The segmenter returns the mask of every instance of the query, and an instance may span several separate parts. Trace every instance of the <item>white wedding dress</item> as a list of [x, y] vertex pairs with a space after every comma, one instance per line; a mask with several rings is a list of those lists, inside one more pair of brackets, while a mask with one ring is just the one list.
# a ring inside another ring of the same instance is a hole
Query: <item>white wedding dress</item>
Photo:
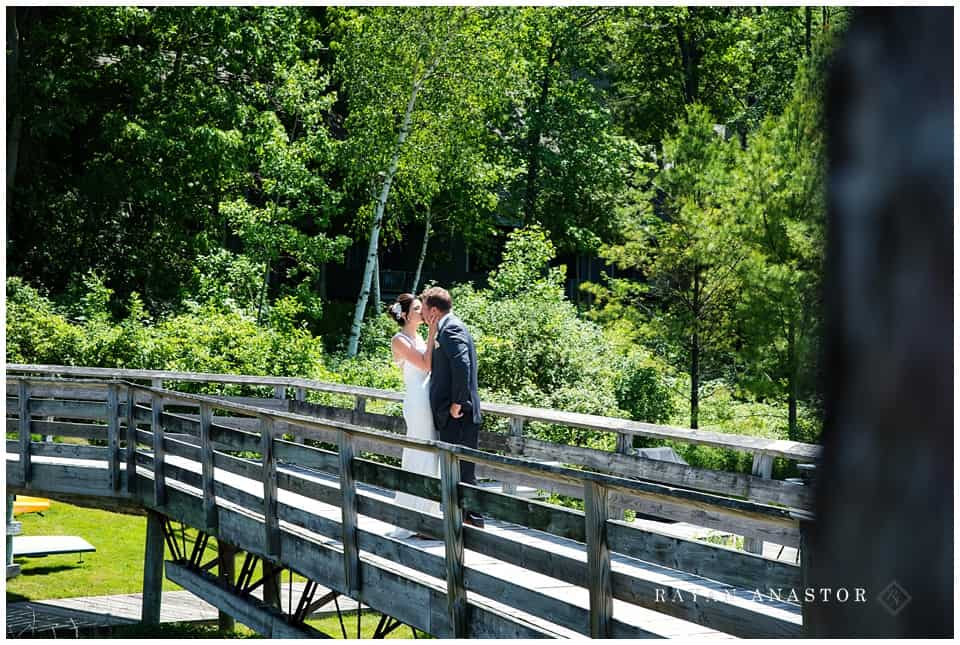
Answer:
[[[429, 382], [430, 374], [402, 359], [398, 364], [402, 368], [405, 387], [405, 396], [403, 402], [403, 414], [407, 429], [407, 436], [413, 438], [435, 440], [436, 434], [429, 397]], [[408, 471], [435, 477], [439, 477], [439, 460], [436, 454], [403, 447], [402, 456], [402, 468]], [[398, 491], [395, 498], [396, 503], [423, 512], [440, 515], [438, 502]], [[426, 349], [426, 342], [418, 336], [411, 338], [401, 332], [395, 336], [422, 354]], [[410, 537], [415, 533], [405, 529], [399, 528], [389, 534], [394, 537]]]

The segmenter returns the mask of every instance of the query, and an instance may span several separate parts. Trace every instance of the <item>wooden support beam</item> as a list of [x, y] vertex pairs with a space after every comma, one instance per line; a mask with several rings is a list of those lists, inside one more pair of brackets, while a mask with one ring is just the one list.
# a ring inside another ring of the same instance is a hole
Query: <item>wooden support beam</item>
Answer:
[[160, 621], [164, 562], [164, 534], [163, 530], [164, 516], [154, 511], [148, 511], [145, 544], [141, 622], [147, 625], [159, 625]]
[[119, 422], [118, 384], [109, 384], [107, 392], [107, 426], [108, 448], [108, 464], [110, 484], [110, 490], [119, 491], [120, 487]]
[[154, 485], [154, 504], [159, 507], [165, 503], [164, 454], [163, 431], [161, 420], [163, 408], [162, 398], [154, 393], [152, 397], [151, 414], [151, 424], [153, 455]]
[[281, 578], [283, 567], [281, 564], [267, 560], [262, 560], [263, 586], [263, 601], [266, 605], [278, 609], [282, 609], [281, 596]]
[[215, 530], [218, 525], [218, 520], [214, 484], [215, 480], [213, 444], [210, 435], [212, 419], [212, 410], [209, 404], [201, 404], [200, 411], [200, 431], [203, 489], [203, 498], [204, 514], [206, 525], [209, 530]]
[[[752, 469], [752, 475], [756, 476], [769, 480], [772, 475], [773, 457], [765, 454], [755, 454]], [[762, 555], [764, 542], [763, 540], [755, 537], [744, 537], [744, 550], [749, 553], [759, 554]]]
[[357, 531], [357, 501], [354, 467], [354, 449], [352, 440], [348, 434], [341, 432], [338, 436], [339, 441], [341, 506], [342, 520], [342, 535], [345, 585], [349, 595], [358, 599], [361, 587], [360, 572], [360, 564]]
[[128, 386], [127, 390], [126, 411], [126, 454], [127, 492], [131, 494], [135, 494], [137, 490], [136, 461], [136, 448], [137, 442], [136, 437], [137, 429], [136, 425], [135, 398], [135, 390]]
[[261, 446], [263, 482], [264, 492], [263, 498], [265, 525], [265, 552], [273, 556], [279, 556], [281, 540], [277, 510], [277, 483], [276, 462], [273, 443], [274, 423], [272, 419], [264, 416], [260, 418], [261, 428]]
[[[235, 559], [238, 550], [235, 546], [218, 539], [218, 577], [222, 584], [227, 588], [232, 588], [235, 580], [235, 570], [236, 566]], [[218, 627], [221, 632], [233, 632], [235, 628], [235, 619], [228, 613], [219, 608], [218, 615]]]
[[443, 451], [440, 455], [441, 477], [441, 495], [443, 507], [443, 518], [448, 609], [452, 631], [451, 637], [464, 639], [467, 635], [468, 608], [464, 578], [464, 546], [462, 506], [459, 493], [460, 465], [456, 455]]
[[595, 638], [612, 638], [613, 599], [610, 552], [607, 539], [607, 520], [609, 513], [607, 502], [607, 491], [603, 486], [595, 482], [587, 481], [584, 485], [584, 497], [587, 555], [589, 578], [590, 620], [590, 637]]
[[20, 458], [23, 484], [25, 488], [30, 488], [32, 474], [30, 445], [31, 439], [29, 385], [24, 379], [19, 382], [18, 393], [19, 437]]

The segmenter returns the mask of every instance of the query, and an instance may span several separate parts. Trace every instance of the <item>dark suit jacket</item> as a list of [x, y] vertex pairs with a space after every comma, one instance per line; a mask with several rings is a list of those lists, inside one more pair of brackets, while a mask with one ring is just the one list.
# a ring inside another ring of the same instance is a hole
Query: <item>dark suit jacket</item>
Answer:
[[464, 418], [478, 425], [481, 421], [480, 406], [478, 391], [478, 362], [473, 340], [465, 325], [452, 314], [444, 323], [438, 334], [437, 341], [439, 347], [435, 347], [432, 356], [432, 369], [430, 389], [430, 400], [436, 428], [439, 430], [445, 427], [450, 419], [449, 407], [453, 403], [461, 404]]

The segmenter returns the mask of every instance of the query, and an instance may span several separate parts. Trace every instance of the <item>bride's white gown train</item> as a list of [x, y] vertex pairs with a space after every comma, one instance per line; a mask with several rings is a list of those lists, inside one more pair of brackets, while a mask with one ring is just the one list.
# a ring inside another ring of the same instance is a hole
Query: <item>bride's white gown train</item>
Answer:
[[[407, 429], [407, 437], [435, 440], [436, 434], [429, 398], [429, 373], [422, 370], [406, 361], [400, 361], [405, 387], [405, 396], [403, 402], [403, 414]], [[419, 450], [404, 448], [402, 452], [402, 468], [408, 471], [435, 477], [439, 477], [439, 460], [437, 455]], [[397, 491], [395, 498], [396, 503], [423, 512], [439, 515], [440, 511], [438, 502]], [[426, 349], [426, 342], [418, 336], [411, 338], [399, 332], [396, 336], [422, 354]], [[415, 532], [398, 528], [388, 534], [394, 537], [411, 537]]]

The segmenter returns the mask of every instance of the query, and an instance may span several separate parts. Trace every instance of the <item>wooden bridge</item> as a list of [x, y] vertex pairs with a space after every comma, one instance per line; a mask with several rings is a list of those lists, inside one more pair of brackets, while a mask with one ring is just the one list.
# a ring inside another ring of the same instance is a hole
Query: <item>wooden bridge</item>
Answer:
[[[801, 636], [803, 632], [803, 535], [813, 518], [811, 486], [770, 479], [773, 458], [815, 463], [821, 450], [814, 445], [653, 425], [624, 420], [508, 405], [483, 404], [483, 413], [493, 420], [507, 419], [505, 432], [481, 431], [480, 450], [404, 437], [402, 418], [367, 410], [367, 401], [398, 402], [402, 393], [289, 378], [50, 366], [7, 365], [7, 427], [6, 472], [8, 492], [42, 495], [78, 504], [148, 514], [142, 621], [158, 622], [163, 575], [269, 638], [324, 636], [303, 622], [312, 608], [342, 593], [389, 617], [381, 633], [401, 622], [439, 637], [538, 637]], [[721, 472], [635, 456], [630, 448], [634, 434], [753, 453], [754, 474]], [[548, 423], [618, 434], [616, 452], [555, 444], [524, 435], [526, 422]], [[748, 552], [679, 536], [666, 525], [622, 521], [623, 510], [745, 536]], [[398, 456], [405, 446], [440, 454], [441, 478], [426, 477], [384, 464], [377, 456]], [[530, 486], [583, 500], [583, 512], [517, 496], [517, 486]], [[442, 516], [424, 513], [393, 503], [394, 490], [441, 502]], [[284, 569], [307, 578], [299, 599], [281, 604], [278, 582]], [[477, 463], [477, 477], [503, 482], [503, 490], [458, 483], [461, 460]], [[763, 556], [763, 541], [801, 549], [800, 563]], [[173, 521], [197, 529], [199, 536], [189, 554], [173, 538]], [[462, 508], [480, 511], [488, 520], [484, 530], [462, 524]], [[93, 439], [102, 446], [35, 441], [31, 435]], [[435, 539], [395, 539], [386, 533], [399, 526]], [[218, 395], [198, 395], [175, 390], [182, 388], [218, 390]], [[247, 554], [239, 574], [232, 563], [236, 552]], [[210, 536], [218, 540], [218, 555], [206, 554]], [[165, 541], [174, 559], [164, 562]], [[262, 586], [262, 601], [251, 593]]]

